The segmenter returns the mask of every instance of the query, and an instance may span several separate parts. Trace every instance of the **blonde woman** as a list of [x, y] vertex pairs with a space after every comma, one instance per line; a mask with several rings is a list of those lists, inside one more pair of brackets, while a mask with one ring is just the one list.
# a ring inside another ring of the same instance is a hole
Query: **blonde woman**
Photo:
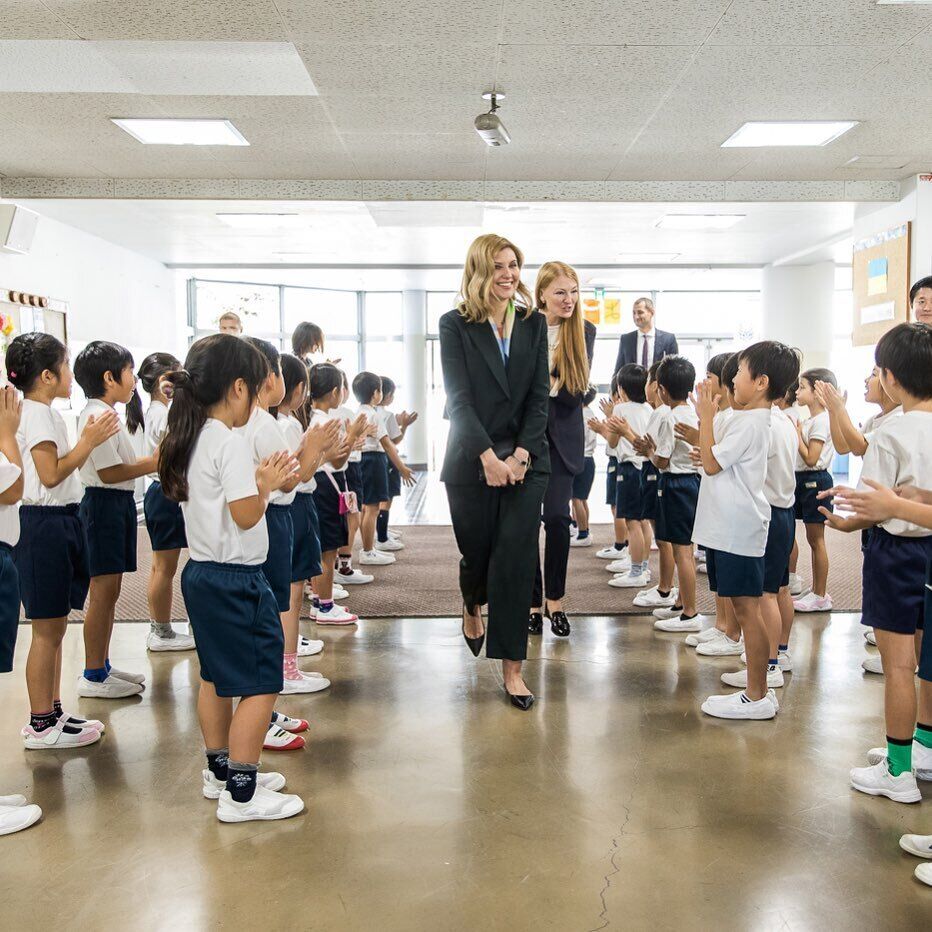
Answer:
[[[478, 656], [485, 641], [487, 657], [502, 660], [504, 687], [513, 705], [527, 711], [535, 701], [522, 676], [522, 662], [526, 658], [528, 634], [527, 622], [536, 565], [541, 504], [551, 466], [546, 438], [549, 389], [546, 321], [535, 312], [529, 292], [521, 282], [522, 252], [501, 236], [486, 234], [476, 239], [469, 248], [464, 269], [459, 306], [439, 319], [441, 358], [450, 428], [441, 476], [447, 492], [454, 532], [460, 554], [460, 584], [463, 600], [463, 635], [474, 656]], [[482, 619], [482, 605], [488, 604], [488, 631]]]
[[570, 504], [574, 477], [583, 470], [585, 463], [585, 427], [583, 419], [584, 397], [587, 391], [597, 328], [582, 317], [578, 276], [572, 266], [552, 260], [539, 269], [535, 287], [535, 306], [547, 322], [548, 370], [550, 374], [547, 437], [551, 453], [551, 473], [543, 501], [543, 520], [545, 532], [544, 574], [542, 578], [539, 555], [528, 628], [530, 634], [542, 634], [543, 616], [549, 618], [553, 634], [559, 637], [570, 636], [570, 623], [563, 609], [570, 542]]

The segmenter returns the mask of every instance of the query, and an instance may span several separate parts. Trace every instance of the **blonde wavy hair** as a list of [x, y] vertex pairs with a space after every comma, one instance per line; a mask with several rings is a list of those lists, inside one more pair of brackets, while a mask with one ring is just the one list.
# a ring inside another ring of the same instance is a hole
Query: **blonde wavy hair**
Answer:
[[468, 250], [460, 289], [458, 309], [462, 317], [472, 323], [486, 323], [492, 315], [492, 291], [495, 269], [495, 256], [504, 249], [511, 249], [516, 256], [519, 270], [519, 278], [516, 288], [517, 303], [529, 309], [534, 309], [530, 292], [520, 280], [520, 272], [524, 263], [523, 252], [509, 240], [496, 234], [484, 234], [474, 240]]
[[[582, 395], [587, 391], [590, 377], [588, 357], [586, 351], [584, 321], [579, 290], [571, 316], [560, 320], [560, 332], [553, 359], [553, 367], [556, 372], [556, 388], [564, 388], [572, 394]], [[538, 311], [544, 312], [543, 293], [558, 276], [570, 277], [579, 289], [579, 280], [576, 271], [568, 264], [557, 261], [549, 261], [539, 269], [535, 285], [535, 303]]]

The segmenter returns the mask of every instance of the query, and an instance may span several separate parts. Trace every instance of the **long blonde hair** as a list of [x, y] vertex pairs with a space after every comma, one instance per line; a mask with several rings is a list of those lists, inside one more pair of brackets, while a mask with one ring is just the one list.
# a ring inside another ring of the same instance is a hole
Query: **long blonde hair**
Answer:
[[[509, 240], [496, 234], [485, 234], [476, 238], [469, 247], [463, 271], [458, 309], [463, 318], [472, 323], [486, 323], [492, 315], [492, 289], [495, 270], [495, 256], [502, 250], [507, 248], [512, 250], [516, 256], [519, 269], [519, 276], [524, 263], [523, 253]], [[516, 293], [520, 303], [529, 309], [534, 309], [530, 293], [519, 277]]]
[[[560, 333], [555, 350], [553, 364], [557, 374], [557, 388], [564, 388], [572, 394], [583, 394], [587, 391], [590, 373], [585, 341], [585, 330], [579, 290], [571, 317], [560, 319]], [[543, 311], [543, 293], [558, 276], [570, 277], [579, 289], [579, 280], [576, 271], [568, 264], [557, 261], [551, 261], [544, 264], [538, 272], [535, 287], [535, 303], [538, 311]]]

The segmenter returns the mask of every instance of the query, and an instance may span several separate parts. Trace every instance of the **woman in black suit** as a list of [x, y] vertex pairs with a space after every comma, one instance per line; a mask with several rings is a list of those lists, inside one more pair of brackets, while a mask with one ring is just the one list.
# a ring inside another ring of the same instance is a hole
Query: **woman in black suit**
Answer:
[[551, 472], [543, 503], [543, 520], [545, 532], [544, 572], [542, 577], [538, 558], [529, 629], [530, 634], [541, 634], [544, 614], [550, 620], [552, 632], [561, 638], [570, 635], [569, 621], [563, 609], [570, 542], [570, 502], [574, 477], [584, 469], [585, 443], [583, 412], [583, 398], [587, 390], [597, 328], [582, 318], [578, 277], [573, 267], [561, 262], [547, 262], [539, 271], [535, 287], [536, 306], [547, 322], [550, 382], [547, 435], [551, 453]]
[[[549, 385], [546, 322], [533, 308], [530, 294], [520, 281], [523, 254], [510, 241], [489, 233], [476, 239], [468, 251], [461, 289], [462, 303], [439, 320], [441, 358], [450, 428], [441, 476], [446, 488], [455, 538], [460, 552], [460, 584], [463, 600], [463, 635], [477, 657], [485, 639], [487, 657], [502, 660], [504, 687], [514, 705], [527, 711], [535, 700], [523, 679], [521, 669], [527, 650], [527, 623], [537, 558], [540, 510], [550, 465], [546, 434]], [[487, 634], [480, 608], [489, 605]]]

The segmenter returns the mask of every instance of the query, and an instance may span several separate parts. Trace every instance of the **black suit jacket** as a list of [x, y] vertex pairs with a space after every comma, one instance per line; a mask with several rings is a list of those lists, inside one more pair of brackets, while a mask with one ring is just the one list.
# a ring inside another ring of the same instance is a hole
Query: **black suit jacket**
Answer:
[[[641, 361], [637, 354], [638, 346], [638, 329], [620, 336], [619, 349], [615, 367], [615, 374], [626, 364], [640, 364]], [[675, 335], [656, 329], [653, 350], [653, 359], [649, 362], [653, 364], [667, 355], [678, 355], [678, 345]]]
[[[583, 394], [571, 394], [564, 386], [556, 396], [549, 398], [549, 404], [547, 433], [553, 456], [559, 457], [564, 469], [572, 475], [578, 475], [584, 469], [585, 445], [585, 430], [583, 418]], [[590, 367], [592, 363], [597, 328], [589, 321], [584, 321], [586, 351]]]
[[439, 323], [441, 359], [450, 428], [440, 479], [445, 483], [461, 485], [478, 485], [482, 483], [479, 456], [497, 442], [511, 440], [531, 454], [534, 472], [550, 474], [550, 460], [546, 436], [549, 389], [546, 320], [542, 314], [518, 308], [512, 332], [507, 367], [502, 358], [497, 339], [489, 323], [469, 323], [455, 309], [443, 315]]

